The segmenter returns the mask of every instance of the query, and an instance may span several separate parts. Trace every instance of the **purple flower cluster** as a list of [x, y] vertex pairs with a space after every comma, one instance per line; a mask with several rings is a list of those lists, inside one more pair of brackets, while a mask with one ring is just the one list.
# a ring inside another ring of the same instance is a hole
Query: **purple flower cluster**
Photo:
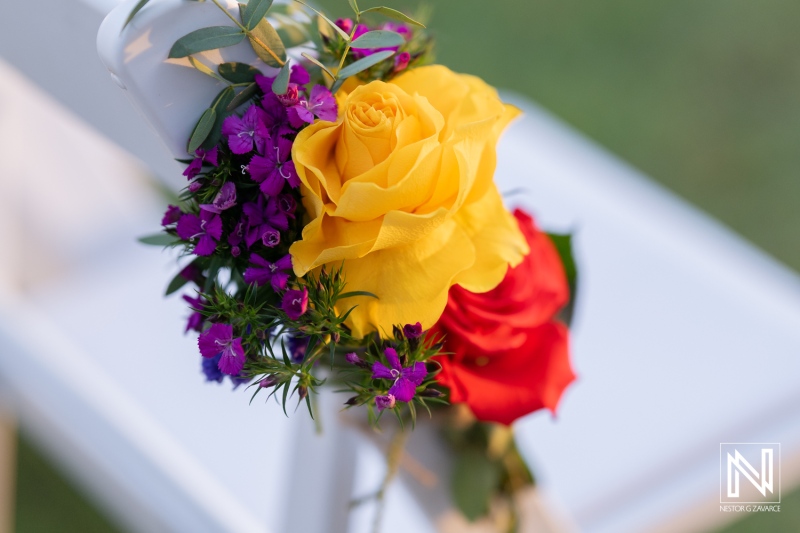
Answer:
[[[336, 25], [349, 34], [351, 31], [354, 40], [372, 30], [364, 24], [357, 24], [353, 32], [354, 23], [352, 19], [336, 19]], [[386, 22], [377, 29], [392, 31], [403, 36], [407, 42], [412, 38], [412, 30], [405, 24], [394, 22]], [[372, 48], [369, 49], [355, 48], [352, 49], [353, 56], [357, 59], [369, 56], [378, 52], [389, 50], [397, 52], [401, 46], [396, 46], [392, 47]], [[406, 50], [395, 55], [394, 60], [394, 72], [396, 73], [406, 69], [411, 59], [411, 56]]]

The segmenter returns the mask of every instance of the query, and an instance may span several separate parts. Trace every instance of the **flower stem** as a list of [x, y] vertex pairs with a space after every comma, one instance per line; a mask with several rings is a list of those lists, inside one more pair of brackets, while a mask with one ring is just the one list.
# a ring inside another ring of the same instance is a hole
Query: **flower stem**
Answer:
[[220, 4], [218, 0], [212, 0], [212, 2], [228, 16], [247, 36], [252, 42], [254, 42], [267, 52], [279, 65], [283, 66], [286, 63], [278, 57], [271, 49], [238, 21], [225, 7]]
[[398, 429], [392, 437], [387, 455], [387, 471], [380, 488], [375, 497], [377, 504], [376, 513], [373, 522], [372, 533], [379, 533], [385, 506], [385, 493], [397, 473], [404, 454], [404, 449], [409, 433], [402, 429]]

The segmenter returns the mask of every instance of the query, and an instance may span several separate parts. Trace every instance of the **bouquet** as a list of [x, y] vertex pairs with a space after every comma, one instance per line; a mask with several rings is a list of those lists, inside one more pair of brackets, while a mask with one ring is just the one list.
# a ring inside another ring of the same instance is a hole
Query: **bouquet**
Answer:
[[[497, 138], [520, 111], [500, 100], [496, 91], [481, 80], [432, 63], [432, 37], [421, 22], [389, 7], [361, 8], [351, 0], [352, 18], [333, 20], [304, 3], [273, 4], [271, 0], [249, 0], [235, 16], [216, 0], [211, 0], [231, 19], [231, 25], [202, 28], [177, 40], [168, 55], [227, 85], [199, 116], [187, 144], [186, 187], [162, 217], [162, 232], [141, 241], [179, 249], [181, 265], [166, 294], [182, 291], [190, 310], [185, 331], [195, 331], [205, 379], [248, 386], [253, 398], [276, 398], [286, 413], [289, 403], [303, 403], [314, 418], [314, 397], [324, 385], [341, 392], [344, 409], [358, 410], [377, 432], [390, 416], [399, 439], [413, 428], [421, 412], [434, 419], [454, 457], [453, 501], [471, 521], [488, 514], [496, 501], [505, 501], [504, 528], [516, 529], [514, 495], [534, 482], [509, 428], [514, 420], [544, 407], [554, 412], [564, 389], [574, 378], [568, 355], [568, 326], [577, 276], [568, 235], [544, 234], [525, 210], [508, 211], [494, 180]], [[265, 65], [226, 62], [212, 69], [193, 55], [243, 43], [249, 44]], [[149, 3], [141, 0], [128, 20]]]

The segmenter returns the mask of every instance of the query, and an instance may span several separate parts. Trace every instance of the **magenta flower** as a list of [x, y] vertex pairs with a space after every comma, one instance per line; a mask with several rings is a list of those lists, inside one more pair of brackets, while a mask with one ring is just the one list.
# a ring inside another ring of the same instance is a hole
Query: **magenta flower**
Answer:
[[352, 30], [353, 26], [353, 21], [350, 19], [342, 19], [340, 18], [335, 21], [336, 25], [347, 33], [349, 34]]
[[251, 105], [242, 116], [232, 115], [225, 119], [222, 126], [222, 134], [227, 137], [229, 147], [234, 154], [245, 154], [251, 152], [255, 146], [258, 152], [263, 152], [269, 138], [269, 133], [265, 123], [267, 118], [264, 112], [257, 105]]
[[297, 320], [306, 312], [308, 304], [308, 291], [306, 287], [301, 290], [288, 290], [284, 295], [282, 301], [282, 308], [287, 315], [292, 320]]
[[176, 229], [180, 238], [187, 241], [196, 242], [194, 252], [195, 255], [202, 256], [207, 256], [212, 254], [216, 250], [217, 244], [222, 235], [222, 221], [220, 217], [214, 213], [201, 209], [199, 217], [192, 214], [185, 214], [179, 219]]
[[263, 195], [259, 195], [257, 202], [245, 203], [242, 208], [246, 222], [245, 241], [248, 247], [252, 247], [259, 239], [268, 247], [275, 247], [280, 241], [280, 230], [288, 230], [288, 216], [280, 208], [279, 200], [275, 197], [271, 197], [266, 201]]
[[183, 213], [179, 207], [173, 205], [169, 205], [167, 210], [164, 215], [161, 222], [162, 226], [167, 226], [176, 223], [180, 218]]
[[292, 267], [291, 256], [287, 254], [283, 257], [274, 263], [268, 261], [256, 254], [251, 254], [250, 261], [255, 266], [251, 266], [246, 269], [243, 276], [246, 283], [261, 286], [270, 283], [275, 292], [282, 291], [286, 288]]
[[233, 376], [238, 376], [242, 370], [244, 366], [246, 358], [242, 345], [242, 341], [241, 337], [233, 338], [233, 326], [226, 324], [213, 324], [210, 328], [201, 334], [198, 339], [198, 346], [202, 356], [206, 358], [211, 358], [221, 354], [218, 365], [219, 369], [224, 373]]
[[202, 297], [193, 298], [185, 294], [183, 298], [189, 305], [193, 312], [188, 318], [185, 333], [191, 330], [202, 332], [202, 329], [205, 319], [204, 315], [200, 311], [204, 308], [205, 302]]
[[391, 368], [386, 367], [383, 363], [376, 361], [372, 366], [373, 379], [386, 379], [393, 380], [393, 384], [387, 393], [400, 401], [408, 402], [415, 396], [416, 388], [424, 381], [428, 373], [423, 362], [416, 362], [411, 366], [402, 368], [397, 352], [394, 348], [389, 347], [385, 349], [384, 354], [391, 367]]
[[331, 92], [325, 87], [321, 85], [317, 85], [312, 88], [309, 100], [302, 100], [294, 106], [292, 108], [303, 122], [308, 123], [313, 123], [315, 116], [321, 120], [332, 122], [336, 121], [338, 113], [338, 109], [336, 101]]
[[216, 146], [208, 151], [201, 148], [198, 148], [195, 153], [195, 157], [182, 174], [189, 180], [193, 179], [201, 171], [203, 163], [207, 162], [215, 167], [218, 166], [218, 149]]
[[301, 184], [295, 168], [294, 162], [290, 160], [291, 155], [292, 141], [279, 134], [276, 142], [266, 152], [263, 157], [258, 155], [253, 156], [249, 165], [249, 169], [252, 179], [260, 184], [261, 191], [266, 195], [271, 197], [279, 194], [284, 187], [284, 183], [288, 183], [293, 189]]
[[299, 86], [307, 85], [310, 81], [310, 76], [308, 72], [300, 63], [295, 64], [291, 67], [290, 82]]
[[407, 68], [410, 61], [411, 57], [409, 53], [404, 51], [396, 55], [394, 61], [394, 67], [393, 71], [396, 73], [399, 73]]
[[232, 231], [228, 234], [227, 241], [231, 248], [231, 253], [234, 257], [238, 257], [241, 253], [240, 245], [244, 239], [244, 221], [240, 220], [236, 225]]
[[278, 201], [279, 208], [281, 212], [287, 215], [287, 217], [294, 218], [294, 215], [297, 205], [296, 201], [292, 195], [288, 194], [283, 194], [279, 196]]
[[214, 213], [219, 214], [223, 211], [228, 209], [236, 205], [236, 188], [234, 182], [226, 182], [222, 187], [211, 204], [201, 204], [200, 209]]
[[375, 398], [376, 406], [379, 411], [386, 409], [391, 409], [395, 407], [396, 403], [396, 397], [391, 394], [388, 394], [384, 396], [376, 396]]

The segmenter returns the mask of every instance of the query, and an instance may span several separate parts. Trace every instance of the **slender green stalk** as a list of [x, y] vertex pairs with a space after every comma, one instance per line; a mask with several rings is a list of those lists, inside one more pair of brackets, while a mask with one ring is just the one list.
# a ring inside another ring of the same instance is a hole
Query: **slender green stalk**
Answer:
[[218, 0], [212, 0], [212, 2], [228, 16], [247, 36], [250, 39], [257, 44], [269, 54], [279, 64], [282, 66], [286, 63], [278, 57], [268, 46], [255, 36], [232, 15], [230, 13], [225, 7], [220, 4]]

